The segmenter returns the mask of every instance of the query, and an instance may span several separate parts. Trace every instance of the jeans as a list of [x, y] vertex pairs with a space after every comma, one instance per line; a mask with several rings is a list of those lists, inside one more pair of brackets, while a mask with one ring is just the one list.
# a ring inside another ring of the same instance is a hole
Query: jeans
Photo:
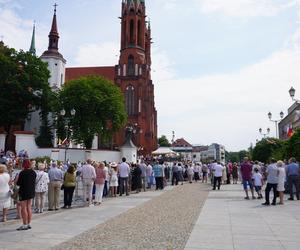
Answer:
[[220, 190], [221, 182], [222, 177], [221, 176], [219, 177], [215, 177], [214, 175], [213, 187], [214, 191], [216, 189], [216, 185], [218, 181], [218, 190]]
[[106, 180], [105, 180], [103, 192], [103, 197], [104, 197], [108, 196], [109, 192], [109, 182]]
[[173, 184], [178, 185], [179, 178], [178, 177], [178, 172], [173, 172], [172, 177], [172, 185], [175, 185]]
[[288, 176], [288, 187], [290, 194], [290, 196], [293, 200], [294, 195], [293, 188], [294, 185], [296, 189], [296, 196], [298, 200], [299, 198], [299, 176], [294, 175], [292, 176]]
[[270, 202], [269, 197], [271, 189], [273, 189], [273, 202], [271, 203], [276, 204], [277, 192], [277, 184], [267, 183], [266, 190], [265, 188], [265, 193], [266, 203], [269, 204]]
[[70, 206], [70, 208], [72, 204], [73, 194], [75, 189], [75, 185], [74, 187], [64, 187], [64, 206]]
[[[128, 177], [120, 177], [120, 195], [124, 194], [124, 190], [125, 192], [126, 190], [126, 195], [128, 195]], [[125, 190], [124, 189], [125, 187]]]

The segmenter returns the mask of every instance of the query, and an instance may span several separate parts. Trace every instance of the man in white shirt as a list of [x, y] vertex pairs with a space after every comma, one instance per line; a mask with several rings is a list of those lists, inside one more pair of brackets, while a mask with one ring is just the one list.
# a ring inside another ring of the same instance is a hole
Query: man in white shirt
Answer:
[[224, 168], [219, 162], [217, 163], [212, 166], [212, 170], [214, 174], [214, 181], [213, 190], [216, 190], [216, 185], [218, 181], [218, 190], [220, 190], [221, 183], [223, 171]]
[[119, 164], [119, 169], [120, 185], [120, 195], [121, 197], [124, 193], [124, 185], [127, 197], [129, 195], [128, 190], [128, 181], [130, 172], [130, 168], [128, 164], [126, 162], [126, 158], [124, 157], [122, 158], [122, 162], [123, 163]]
[[[86, 164], [82, 167], [81, 174], [83, 185], [83, 198], [84, 202], [88, 205], [91, 205], [92, 203], [92, 193], [94, 181], [96, 177], [96, 175], [95, 168], [91, 165], [91, 161], [92, 160], [88, 159]], [[88, 199], [88, 203], [87, 201]]]

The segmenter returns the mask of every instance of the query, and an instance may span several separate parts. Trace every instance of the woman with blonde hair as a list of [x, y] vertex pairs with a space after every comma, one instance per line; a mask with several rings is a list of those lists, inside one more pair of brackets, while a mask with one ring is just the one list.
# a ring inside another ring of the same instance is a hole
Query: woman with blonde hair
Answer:
[[284, 185], [286, 177], [286, 173], [283, 161], [278, 161], [276, 165], [277, 165], [278, 171], [278, 181], [277, 190], [279, 193], [279, 197], [280, 201], [279, 204], [282, 205], [284, 204], [284, 192], [285, 190]]
[[3, 217], [2, 221], [5, 222], [7, 221], [7, 213], [9, 206], [10, 208], [11, 202], [10, 195], [11, 195], [9, 186], [10, 178], [9, 174], [5, 172], [7, 171], [7, 169], [5, 165], [1, 164], [0, 167], [0, 209], [4, 210], [3, 211]]
[[38, 169], [36, 180], [35, 183], [35, 212], [38, 213], [43, 213], [44, 207], [44, 200], [45, 194], [48, 190], [48, 186], [49, 180], [48, 174], [45, 171], [45, 164], [41, 163], [39, 163], [38, 166], [39, 171]]

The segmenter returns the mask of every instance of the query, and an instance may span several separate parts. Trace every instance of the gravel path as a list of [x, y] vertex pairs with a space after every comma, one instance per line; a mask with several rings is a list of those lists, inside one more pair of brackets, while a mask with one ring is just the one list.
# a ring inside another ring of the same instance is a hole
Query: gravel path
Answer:
[[192, 183], [178, 186], [171, 190], [166, 192], [159, 196], [108, 221], [54, 248], [63, 250], [68, 249], [184, 249], [185, 245], [207, 197], [210, 186], [198, 183]]

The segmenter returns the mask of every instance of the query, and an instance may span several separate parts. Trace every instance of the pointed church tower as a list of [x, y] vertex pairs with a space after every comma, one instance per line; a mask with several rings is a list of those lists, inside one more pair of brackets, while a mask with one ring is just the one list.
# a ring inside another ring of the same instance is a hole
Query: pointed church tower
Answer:
[[29, 51], [32, 55], [36, 55], [35, 40], [35, 23], [34, 21], [32, 36], [31, 43]]
[[58, 48], [59, 36], [57, 27], [56, 10], [57, 4], [55, 4], [54, 7], [54, 13], [52, 21], [52, 24], [50, 32], [48, 36], [49, 37], [49, 41], [48, 50], [47, 50], [42, 54], [41, 58], [43, 61], [48, 63], [48, 68], [50, 72], [49, 84], [51, 88], [55, 89], [59, 89], [64, 84], [65, 80], [65, 67], [66, 61], [63, 57], [59, 52]]
[[[142, 149], [143, 154], [149, 154], [157, 148], [157, 115], [154, 100], [154, 86], [151, 79], [151, 32], [150, 25], [146, 21], [146, 9], [144, 0], [122, 0], [121, 27], [121, 43], [119, 63], [116, 67], [116, 77], [115, 82], [121, 89], [124, 94], [125, 100], [125, 105], [128, 116], [128, 125], [136, 127], [136, 132], [133, 137], [133, 141], [138, 148]], [[118, 144], [124, 142], [124, 133], [121, 133], [117, 139]]]

